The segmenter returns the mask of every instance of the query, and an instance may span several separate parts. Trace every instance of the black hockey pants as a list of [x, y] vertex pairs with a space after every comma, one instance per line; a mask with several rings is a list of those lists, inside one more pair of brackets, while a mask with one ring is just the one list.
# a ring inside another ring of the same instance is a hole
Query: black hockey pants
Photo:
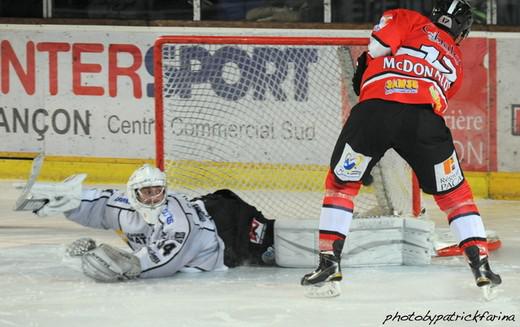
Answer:
[[215, 222], [218, 234], [225, 243], [224, 263], [229, 267], [234, 267], [247, 264], [260, 265], [264, 265], [262, 259], [262, 255], [269, 247], [273, 245], [274, 235], [274, 221], [264, 217], [262, 213], [253, 206], [243, 200], [233, 192], [225, 188], [198, 198], [204, 202], [206, 209]]

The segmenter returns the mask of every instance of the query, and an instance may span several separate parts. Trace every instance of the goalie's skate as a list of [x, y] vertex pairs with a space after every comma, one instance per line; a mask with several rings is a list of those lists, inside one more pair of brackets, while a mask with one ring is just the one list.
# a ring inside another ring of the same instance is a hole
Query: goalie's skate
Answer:
[[491, 269], [489, 263], [488, 256], [481, 256], [479, 248], [476, 246], [470, 246], [464, 250], [467, 259], [475, 279], [476, 285], [482, 289], [483, 295], [486, 300], [490, 300], [497, 296], [494, 289], [496, 286], [500, 285], [502, 281], [500, 275], [494, 273]]
[[340, 265], [340, 258], [336, 256], [331, 252], [322, 252], [320, 255], [320, 262], [318, 268], [314, 271], [305, 275], [304, 276], [301, 281], [301, 285], [305, 287], [305, 295], [309, 297], [318, 298], [339, 296], [341, 294], [340, 283], [339, 283], [342, 279], [342, 275]]

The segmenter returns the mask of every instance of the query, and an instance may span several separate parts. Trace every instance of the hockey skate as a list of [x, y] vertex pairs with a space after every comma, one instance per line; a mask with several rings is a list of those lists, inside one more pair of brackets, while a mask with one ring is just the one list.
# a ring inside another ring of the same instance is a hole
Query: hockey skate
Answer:
[[340, 283], [342, 276], [340, 264], [340, 257], [335, 255], [332, 251], [320, 252], [320, 262], [318, 268], [314, 271], [305, 275], [304, 276], [301, 281], [301, 285], [305, 287], [305, 295], [314, 298], [333, 297], [341, 295]]
[[496, 286], [500, 285], [502, 281], [500, 275], [496, 274], [491, 270], [488, 259], [488, 255], [481, 256], [478, 246], [470, 246], [464, 250], [469, 265], [471, 269], [475, 279], [476, 285], [480, 287], [486, 300], [490, 300], [495, 297], [494, 291], [493, 290]]

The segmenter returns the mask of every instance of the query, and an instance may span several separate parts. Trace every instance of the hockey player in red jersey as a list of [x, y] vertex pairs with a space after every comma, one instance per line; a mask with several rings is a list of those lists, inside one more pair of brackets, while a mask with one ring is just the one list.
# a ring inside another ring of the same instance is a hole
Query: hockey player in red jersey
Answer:
[[320, 262], [318, 268], [302, 278], [301, 284], [329, 296], [339, 295], [338, 283], [342, 278], [340, 266], [340, 257], [353, 215], [354, 206], [353, 201], [361, 186], [361, 180], [369, 175], [371, 170], [389, 148], [393, 148], [412, 167], [424, 192], [432, 195], [441, 210], [445, 212], [452, 232], [457, 239], [467, 258], [477, 285], [486, 289], [501, 283], [500, 276], [492, 272], [489, 265], [486, 234], [482, 220], [459, 162], [451, 134], [442, 117], [448, 105], [448, 101], [460, 88], [462, 81], [462, 56], [458, 45], [468, 35], [473, 21], [470, 4], [465, 0], [440, 0], [435, 2], [430, 19], [411, 10], [399, 9], [386, 11], [372, 32], [368, 49], [357, 60], [358, 64], [352, 82], [360, 101], [353, 109], [342, 130], [332, 154], [329, 171], [325, 183], [326, 188], [320, 216], [319, 233]]

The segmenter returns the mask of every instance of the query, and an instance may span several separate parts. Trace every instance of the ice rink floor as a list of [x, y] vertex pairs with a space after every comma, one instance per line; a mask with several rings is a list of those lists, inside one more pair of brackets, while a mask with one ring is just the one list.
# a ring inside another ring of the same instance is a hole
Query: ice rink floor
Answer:
[[[296, 326], [300, 327], [371, 326], [520, 326], [520, 202], [483, 200], [478, 201], [487, 228], [497, 232], [504, 246], [492, 254], [492, 268], [502, 276], [503, 284], [493, 301], [485, 301], [474, 284], [471, 272], [461, 257], [434, 258], [431, 265], [422, 267], [399, 266], [343, 269], [344, 279], [341, 284], [343, 295], [330, 299], [310, 299], [305, 297], [298, 280], [310, 269], [264, 268], [242, 267], [223, 272], [190, 274], [181, 273], [171, 278], [137, 281], [113, 284], [96, 283], [82, 274], [78, 260], [65, 255], [65, 246], [80, 237], [90, 236], [100, 242], [124, 247], [113, 232], [88, 229], [58, 217], [40, 218], [31, 214], [11, 211], [18, 192], [10, 182], [0, 182], [0, 326], [92, 326], [99, 327], [110, 326], [169, 327], [188, 326]], [[427, 203], [428, 214], [441, 227], [446, 227], [444, 220], [438, 211]]]

